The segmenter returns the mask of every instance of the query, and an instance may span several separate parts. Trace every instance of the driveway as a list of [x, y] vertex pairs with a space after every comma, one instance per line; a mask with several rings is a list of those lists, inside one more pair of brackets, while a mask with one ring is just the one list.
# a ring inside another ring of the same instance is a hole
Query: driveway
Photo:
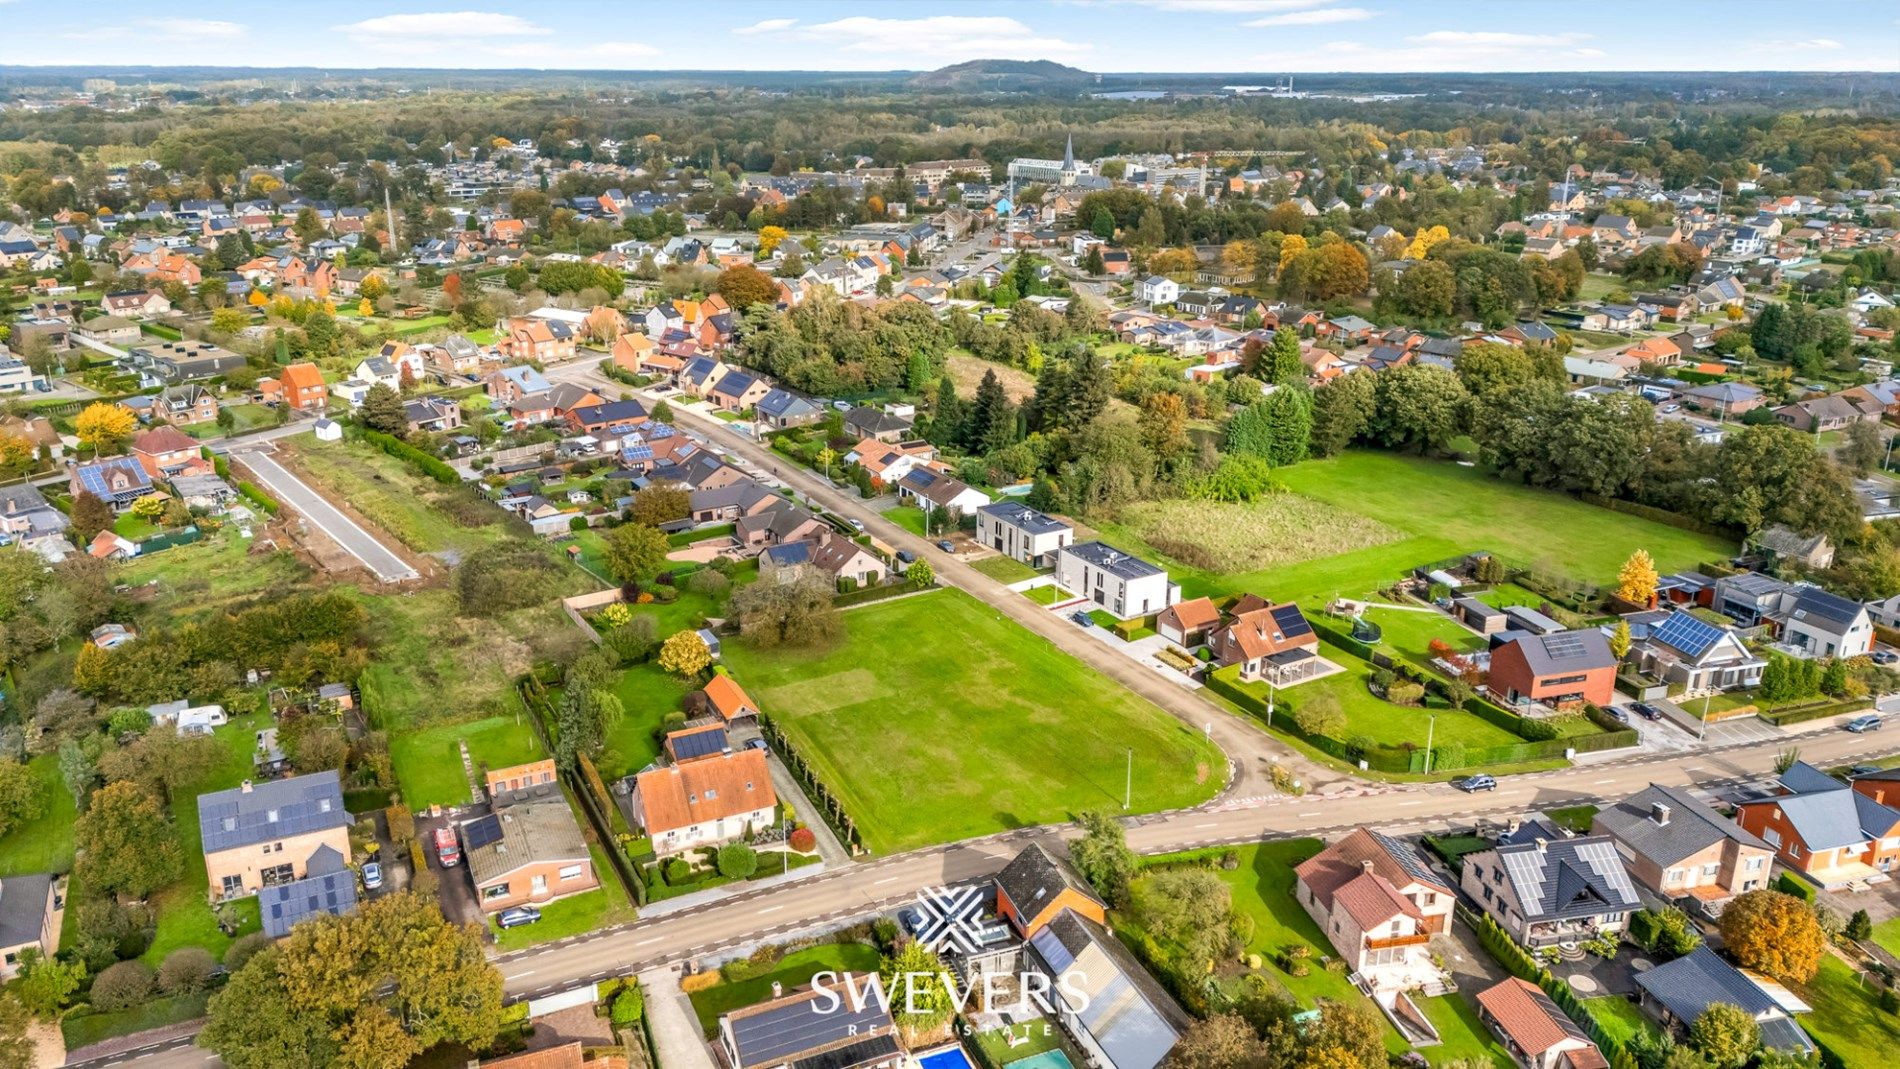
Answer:
[[260, 485], [280, 502], [289, 506], [384, 582], [395, 582], [418, 578], [418, 573], [366, 530], [348, 517], [264, 451], [246, 447], [232, 451], [231, 458], [249, 469]]
[[[434, 830], [481, 815], [481, 813], [462, 810], [453, 815], [431, 816], [419, 812], [415, 817], [417, 836], [421, 840], [426, 865], [438, 878], [437, 901], [445, 917], [456, 923], [486, 925], [486, 919], [479, 906], [465, 863], [445, 869], [440, 866], [432, 845]], [[486, 812], [486, 806], [481, 806], [481, 812]]]
[[677, 965], [640, 972], [638, 979], [644, 992], [647, 1020], [659, 1063], [669, 1069], [715, 1069], [715, 1065], [688, 998], [680, 989]]

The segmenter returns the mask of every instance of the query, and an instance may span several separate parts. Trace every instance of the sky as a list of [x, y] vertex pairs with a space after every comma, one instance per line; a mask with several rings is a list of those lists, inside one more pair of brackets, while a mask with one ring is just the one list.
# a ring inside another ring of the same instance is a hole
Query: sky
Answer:
[[1093, 71], [1221, 72], [1414, 71], [1900, 70], [1900, 7], [1889, 0], [1216, 0], [1019, 0], [1009, 3], [890, 0], [880, 3], [603, 0], [446, 0], [440, 2], [330, 0], [323, 4], [142, 0], [0, 0], [0, 64], [608, 69], [849, 70], [929, 69], [973, 58], [1048, 59]]

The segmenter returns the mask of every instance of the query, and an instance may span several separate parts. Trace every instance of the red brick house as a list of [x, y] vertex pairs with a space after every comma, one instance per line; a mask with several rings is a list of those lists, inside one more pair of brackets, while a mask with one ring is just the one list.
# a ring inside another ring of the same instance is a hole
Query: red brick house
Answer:
[[1555, 707], [1583, 701], [1605, 706], [1612, 701], [1617, 662], [1601, 632], [1593, 628], [1540, 635], [1523, 635], [1496, 648], [1492, 653], [1488, 685], [1492, 695], [1509, 704], [1539, 703]]
[[1799, 872], [1823, 888], [1838, 888], [1891, 871], [1900, 864], [1900, 811], [1890, 807], [1900, 800], [1889, 782], [1862, 777], [1853, 787], [1804, 762], [1797, 762], [1779, 777], [1777, 796], [1738, 804], [1734, 819], [1740, 826], [1769, 843], [1781, 864]]

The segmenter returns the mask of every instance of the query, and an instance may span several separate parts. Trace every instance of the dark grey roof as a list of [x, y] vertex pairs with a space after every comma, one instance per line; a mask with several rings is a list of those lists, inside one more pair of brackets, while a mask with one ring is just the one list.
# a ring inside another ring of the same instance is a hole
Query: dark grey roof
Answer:
[[995, 878], [996, 885], [1014, 906], [1024, 921], [1031, 919], [1045, 905], [1066, 889], [1073, 889], [1094, 899], [1094, 894], [1075, 878], [1040, 845], [1032, 843], [1021, 851]]
[[850, 410], [845, 417], [846, 424], [867, 435], [906, 430], [912, 426], [912, 420], [892, 415], [882, 410], [865, 406], [858, 406]]
[[781, 418], [818, 411], [818, 406], [806, 397], [781, 388], [774, 388], [754, 406], [759, 412], [772, 417]]
[[1789, 614], [1791, 619], [1810, 625], [1817, 625], [1837, 633], [1844, 633], [1855, 624], [1865, 610], [1861, 604], [1810, 584], [1800, 584], [1795, 589], [1795, 600]]
[[1888, 835], [1900, 821], [1900, 812], [1886, 806], [1863, 794], [1851, 790], [1847, 785], [1804, 762], [1797, 762], [1779, 778], [1781, 786], [1790, 793], [1752, 803], [1777, 806], [1810, 852], [1857, 845]]
[[980, 507], [977, 511], [1033, 535], [1054, 533], [1071, 529], [1069, 525], [1016, 501], [1002, 501]]
[[775, 496], [772, 492], [757, 482], [748, 479], [709, 489], [695, 489], [689, 492], [689, 507], [695, 511], [731, 507], [747, 508], [762, 498]]
[[1754, 1017], [1779, 1009], [1769, 995], [1705, 944], [1688, 955], [1636, 974], [1636, 982], [1680, 1021], [1691, 1024], [1709, 1005], [1721, 1003], [1737, 1006]]
[[1165, 574], [1163, 569], [1149, 562], [1133, 556], [1101, 541], [1074, 544], [1063, 548], [1061, 552], [1103, 569], [1123, 579], [1137, 579], [1159, 574]]
[[595, 405], [583, 406], [572, 410], [573, 417], [584, 425], [630, 422], [645, 418], [647, 414], [646, 407], [637, 400], [630, 399]]
[[1521, 625], [1518, 629], [1527, 631], [1534, 634], [1547, 634], [1562, 631], [1563, 627], [1561, 623], [1527, 606], [1513, 605], [1504, 608], [1505, 615]]
[[[1154, 990], [1117, 941], [1070, 910], [1065, 910], [1031, 939], [1031, 946], [1046, 966], [1058, 989], [1051, 997], [1062, 999], [1068, 1012], [1063, 1017], [1086, 1031], [1114, 1069], [1152, 1069], [1162, 1063], [1181, 1035], [1169, 1018], [1166, 994]], [[1086, 999], [1070, 1000], [1066, 989], [1069, 985], [1086, 990]]]
[[290, 778], [204, 794], [197, 797], [204, 853], [210, 853], [352, 824], [354, 820], [344, 807], [337, 771], [331, 770]]
[[1531, 671], [1538, 675], [1557, 672], [1571, 672], [1610, 666], [1616, 663], [1603, 634], [1597, 628], [1572, 631], [1563, 631], [1542, 635], [1525, 635], [1516, 640]]
[[[1633, 852], [1665, 867], [1729, 838], [1764, 851], [1773, 849], [1761, 839], [1714, 811], [1684, 790], [1652, 783], [1648, 788], [1600, 811], [1595, 818], [1597, 827], [1616, 838]], [[1666, 823], [1658, 823], [1656, 806], [1666, 806]]]
[[1520, 910], [1527, 921], [1576, 918], [1640, 908], [1640, 903], [1610, 836], [1587, 837], [1505, 845], [1497, 849], [1499, 860], [1518, 897]]
[[346, 916], [354, 913], [358, 902], [355, 872], [344, 865], [341, 856], [332, 848], [325, 846], [319, 848], [310, 858], [307, 878], [286, 884], [265, 887], [259, 890], [258, 900], [264, 933], [274, 938], [286, 935], [295, 924], [312, 916], [322, 914]]
[[49, 874], [37, 873], [6, 877], [0, 881], [0, 947], [15, 947], [38, 942], [45, 924], [49, 894], [53, 877]]
[[[790, 1064], [804, 1065], [807, 1060], [826, 1069], [841, 1069], [898, 1053], [893, 1036], [894, 1023], [881, 998], [852, 998], [839, 988], [849, 982], [855, 992], [867, 984], [882, 984], [876, 973], [842, 977], [830, 987], [840, 1003], [833, 1012], [815, 1012], [816, 991], [806, 991], [730, 1013], [725, 1018], [737, 1056], [737, 1069]], [[863, 1047], [867, 1041], [888, 1040], [890, 1045], [874, 1043], [875, 1050]]]
[[1770, 595], [1776, 595], [1789, 588], [1788, 584], [1777, 578], [1760, 573], [1747, 572], [1736, 575], [1725, 577], [1717, 582], [1724, 596], [1732, 590], [1757, 599]]

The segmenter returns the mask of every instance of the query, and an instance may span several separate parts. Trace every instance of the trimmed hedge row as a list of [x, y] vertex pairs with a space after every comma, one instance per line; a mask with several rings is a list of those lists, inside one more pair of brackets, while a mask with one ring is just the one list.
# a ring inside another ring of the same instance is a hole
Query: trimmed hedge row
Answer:
[[1544, 967], [1488, 914], [1478, 915], [1459, 904], [1457, 912], [1477, 932], [1479, 944], [1509, 973], [1542, 989], [1558, 1007], [1587, 1033], [1614, 1069], [1635, 1069], [1638, 1063], [1622, 1041], [1606, 1032], [1586, 1004], [1577, 998], [1569, 983]]
[[365, 429], [362, 433], [363, 439], [378, 447], [382, 452], [405, 462], [422, 474], [443, 485], [456, 485], [460, 483], [460, 477], [452, 467], [440, 460], [386, 433]]
[[1621, 499], [1580, 492], [1577, 496], [1583, 502], [1613, 511], [1635, 516], [1680, 529], [1729, 538], [1735, 537], [1735, 530], [1677, 512]]
[[237, 489], [240, 495], [251, 501], [273, 517], [279, 513], [282, 504], [255, 484], [249, 481], [240, 481], [237, 485]]
[[1871, 703], [1865, 699], [1849, 699], [1851, 700], [1834, 701], [1791, 709], [1757, 713], [1759, 718], [1778, 726], [1808, 722], [1830, 716], [1869, 709]]
[[709, 527], [693, 528], [668, 535], [667, 539], [669, 546], [680, 547], [718, 537], [729, 536], [735, 531], [735, 524], [726, 523]]

